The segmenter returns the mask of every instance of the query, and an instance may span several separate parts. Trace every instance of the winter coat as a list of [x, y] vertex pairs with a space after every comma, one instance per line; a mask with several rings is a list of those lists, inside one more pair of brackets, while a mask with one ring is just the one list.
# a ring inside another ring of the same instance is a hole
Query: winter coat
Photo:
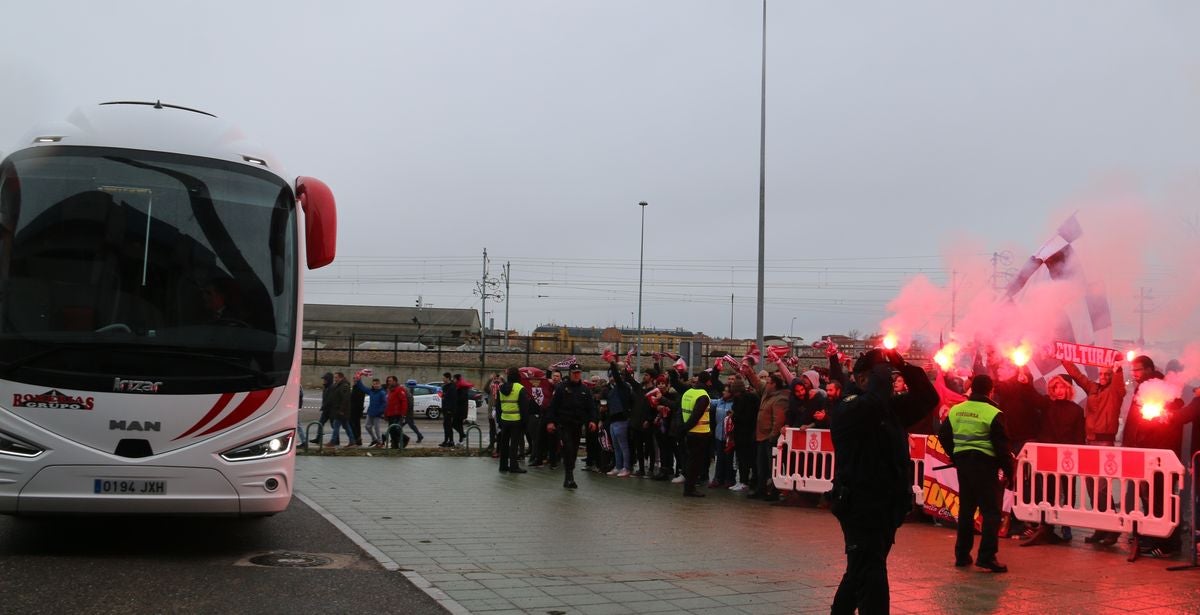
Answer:
[[387, 400], [388, 392], [382, 389], [375, 389], [368, 387], [360, 381], [355, 383], [355, 389], [362, 391], [368, 400], [368, 404], [367, 413], [368, 417], [379, 417], [383, 416], [387, 405]]
[[1064, 362], [1064, 366], [1070, 378], [1088, 394], [1085, 403], [1085, 419], [1086, 437], [1090, 440], [1101, 440], [1114, 441], [1119, 428], [1120, 411], [1127, 391], [1122, 368], [1116, 368], [1109, 384], [1103, 387], [1097, 382], [1090, 380], [1074, 363]]
[[831, 433], [835, 454], [831, 510], [842, 522], [861, 528], [897, 528], [913, 507], [911, 485], [913, 468], [909, 455], [908, 426], [923, 422], [935, 410], [938, 400], [937, 393], [921, 368], [905, 363], [898, 368], [910, 388], [908, 395], [892, 396], [891, 365], [877, 364], [869, 372], [866, 390], [850, 387], [831, 416]]
[[775, 442], [785, 424], [785, 416], [787, 411], [789, 392], [784, 389], [766, 393], [762, 399], [757, 413], [755, 439], [760, 442], [765, 441]]
[[408, 415], [409, 407], [409, 397], [407, 388], [403, 385], [398, 385], [387, 392], [387, 403], [384, 416], [388, 418], [393, 418], [404, 417]]
[[1086, 436], [1083, 408], [1071, 400], [1049, 400], [1043, 413], [1038, 436], [1036, 441], [1048, 443], [1067, 444], [1084, 444]]

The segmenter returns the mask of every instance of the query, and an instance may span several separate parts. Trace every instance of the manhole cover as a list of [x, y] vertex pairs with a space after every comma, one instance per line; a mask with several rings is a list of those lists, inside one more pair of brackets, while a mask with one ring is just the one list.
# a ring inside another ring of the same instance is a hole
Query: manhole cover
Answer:
[[249, 559], [250, 563], [261, 566], [282, 567], [295, 567], [300, 568], [326, 566], [333, 561], [329, 558], [317, 555], [286, 552], [273, 553], [256, 556]]

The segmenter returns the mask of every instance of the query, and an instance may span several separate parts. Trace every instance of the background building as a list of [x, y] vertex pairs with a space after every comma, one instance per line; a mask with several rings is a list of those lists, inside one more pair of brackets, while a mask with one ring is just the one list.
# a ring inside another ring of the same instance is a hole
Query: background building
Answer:
[[319, 304], [305, 304], [305, 314], [303, 326], [303, 338], [308, 339], [356, 337], [419, 343], [429, 346], [457, 346], [480, 338], [480, 322], [478, 312], [473, 309], [423, 307], [357, 306]]

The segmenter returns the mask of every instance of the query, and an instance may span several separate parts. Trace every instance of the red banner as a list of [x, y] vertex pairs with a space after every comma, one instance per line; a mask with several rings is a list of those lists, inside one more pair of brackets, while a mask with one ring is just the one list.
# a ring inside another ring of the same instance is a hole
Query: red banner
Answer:
[[1114, 363], [1118, 356], [1118, 352], [1114, 349], [1056, 341], [1054, 345], [1054, 354], [1056, 359], [1081, 364], [1104, 367], [1111, 367]]

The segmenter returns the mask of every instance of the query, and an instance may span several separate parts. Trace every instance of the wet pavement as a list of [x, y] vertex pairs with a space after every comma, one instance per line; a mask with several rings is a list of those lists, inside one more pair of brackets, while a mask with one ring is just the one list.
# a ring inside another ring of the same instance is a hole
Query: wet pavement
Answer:
[[[534, 470], [522, 475], [499, 474], [496, 462], [485, 458], [424, 458], [302, 457], [297, 460], [296, 489], [303, 498], [356, 534], [385, 565], [393, 564], [452, 612], [568, 614], [641, 613], [826, 613], [845, 564], [837, 521], [825, 510], [764, 503], [721, 489], [702, 499], [681, 498], [681, 485], [577, 472], [578, 491], [562, 489], [562, 471]], [[1021, 548], [1012, 540], [1001, 541], [999, 558], [1011, 568], [1007, 575], [953, 567], [953, 529], [915, 522], [901, 528], [889, 562], [893, 613], [1200, 613], [1200, 570], [1166, 572], [1183, 561], [1144, 559], [1129, 564], [1120, 548], [1094, 548], [1081, 542], [1085, 532], [1076, 531], [1072, 544]]]

